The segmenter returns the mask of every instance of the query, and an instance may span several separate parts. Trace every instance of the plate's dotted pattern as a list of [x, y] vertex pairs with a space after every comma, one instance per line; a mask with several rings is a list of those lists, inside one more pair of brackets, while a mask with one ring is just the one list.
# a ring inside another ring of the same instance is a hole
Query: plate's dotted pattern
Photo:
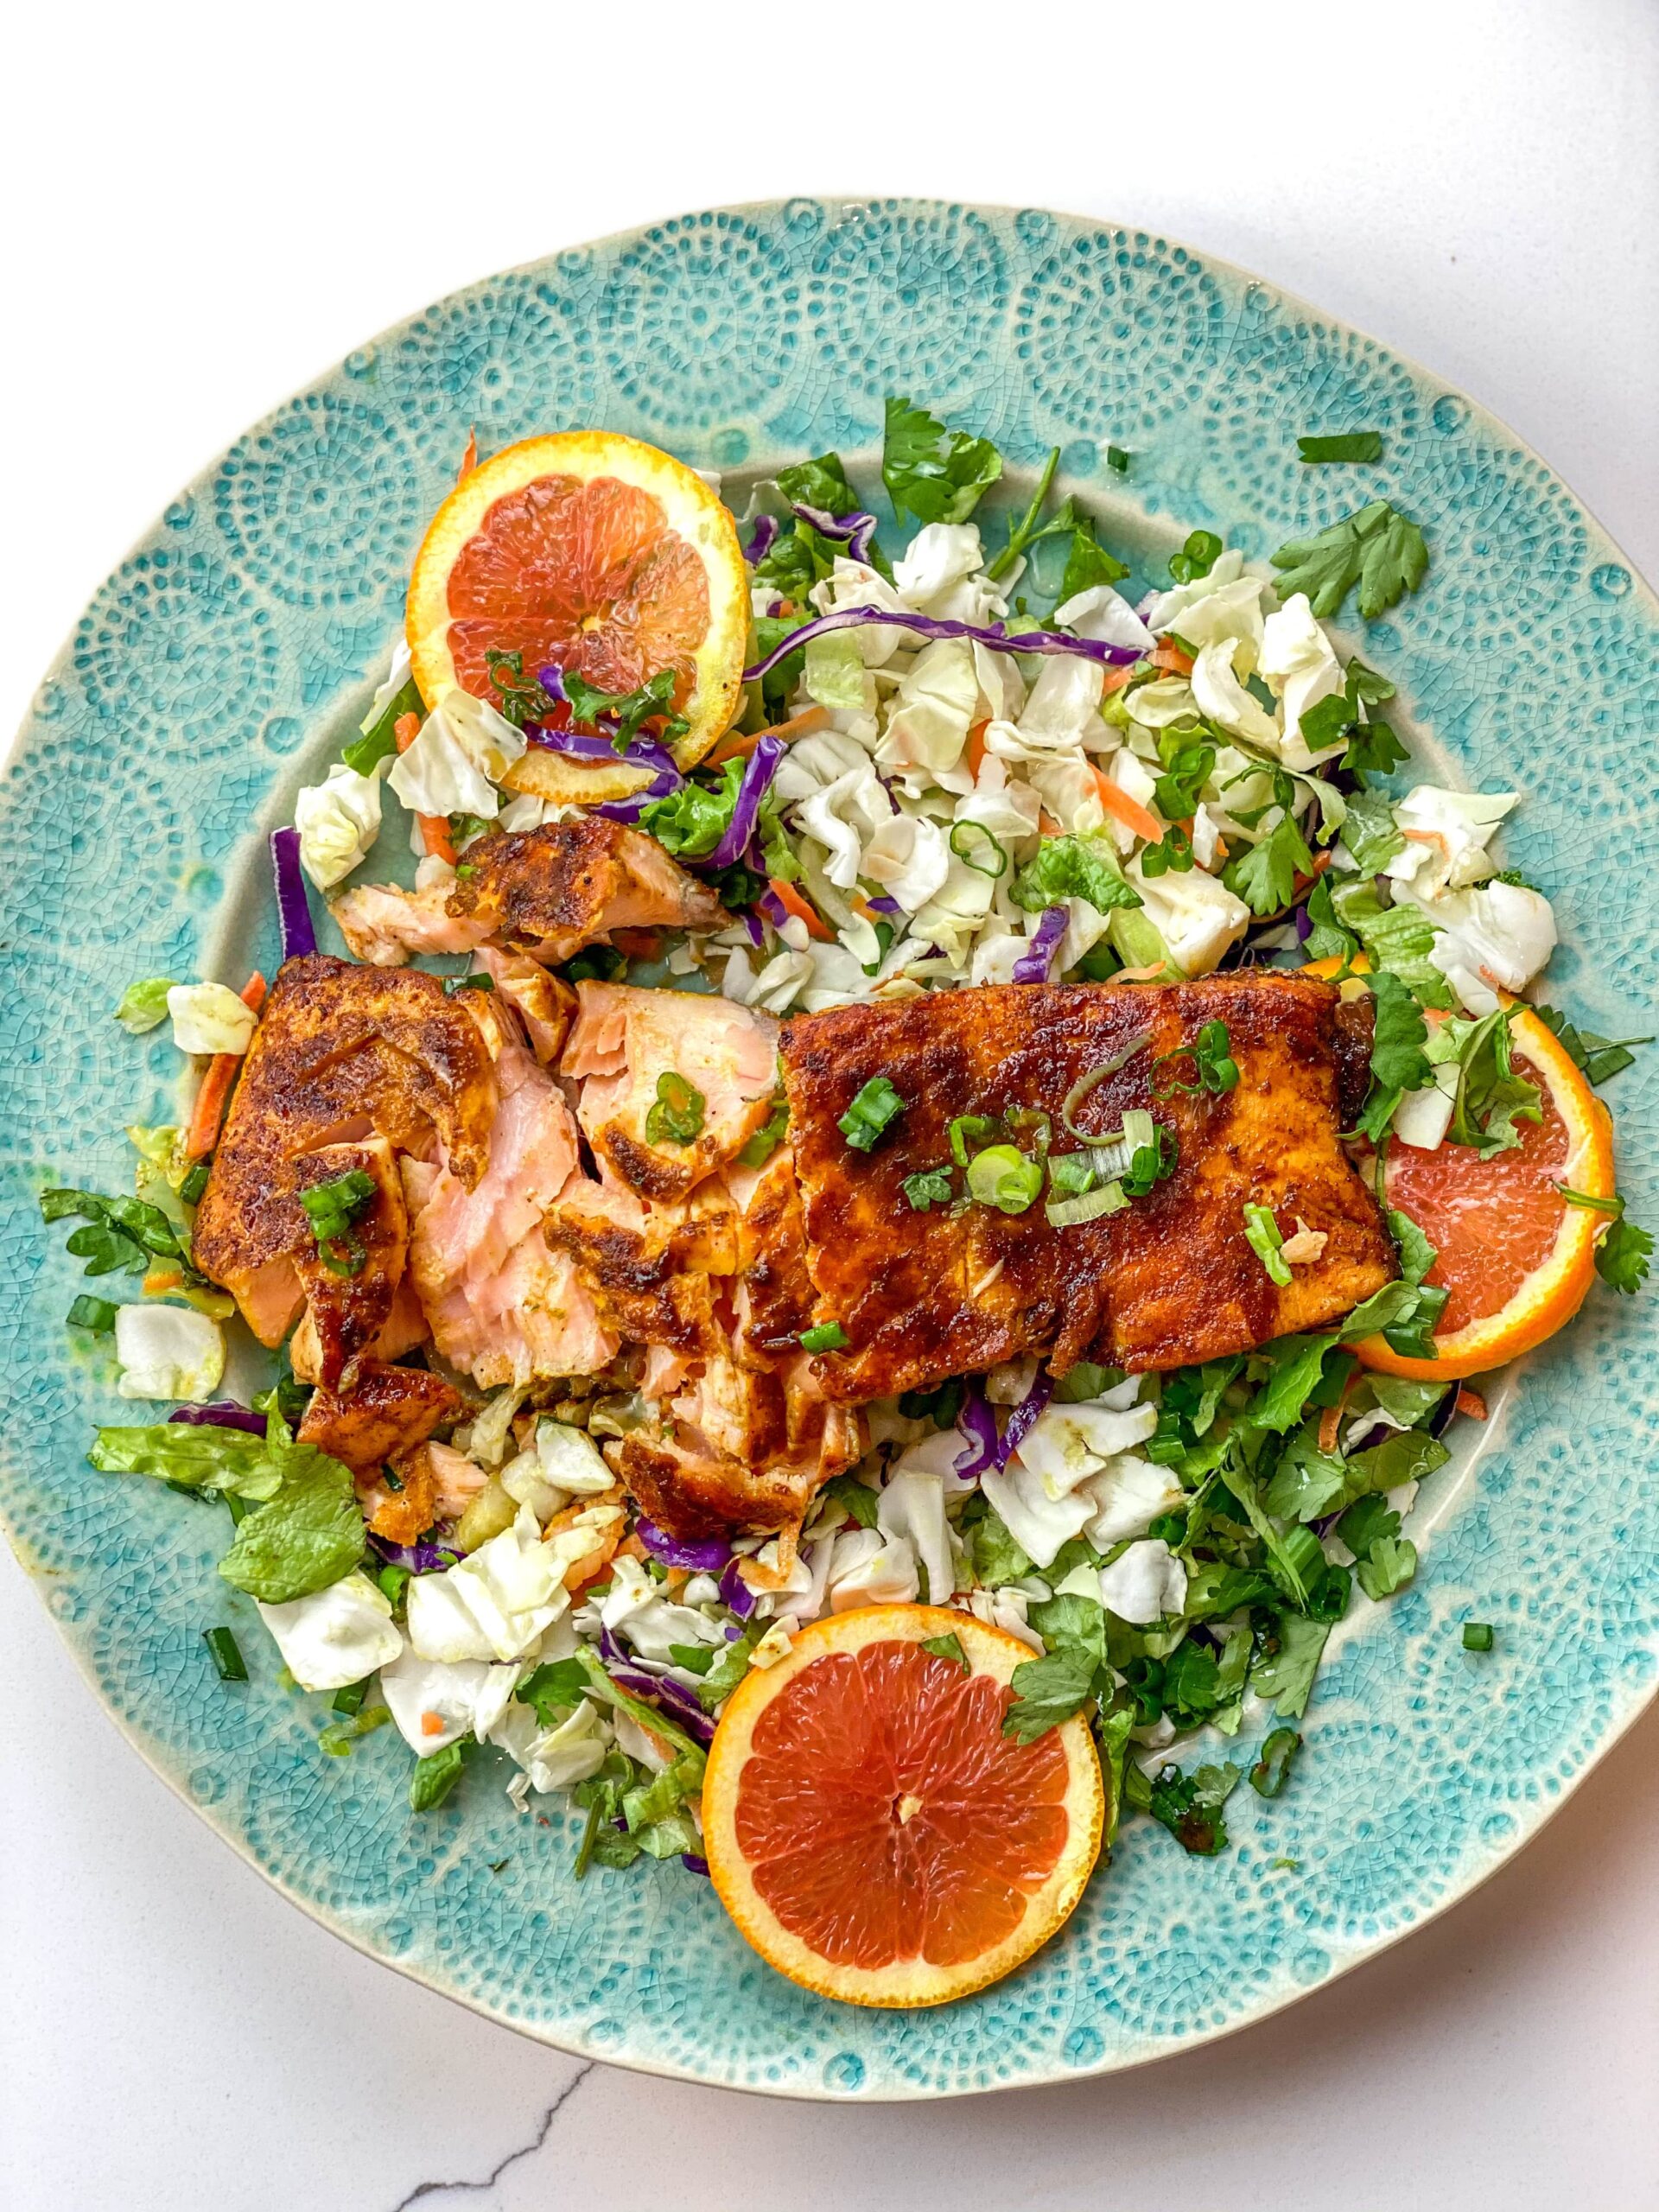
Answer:
[[[315, 1749], [325, 1703], [284, 1692], [251, 1606], [213, 1573], [229, 1522], [152, 1484], [94, 1475], [81, 1458], [92, 1422], [126, 1418], [106, 1346], [69, 1341], [60, 1319], [81, 1281], [35, 1205], [48, 1180], [112, 1187], [130, 1171], [118, 1128], [175, 1111], [179, 1065], [165, 1034], [129, 1040], [107, 1012], [135, 975], [243, 974], [273, 949], [262, 837], [361, 706], [395, 632], [408, 556], [476, 423], [482, 445], [594, 420], [666, 442], [698, 467], [763, 468], [842, 441], [869, 472], [887, 391], [925, 399], [1029, 467], [1049, 443], [1137, 544], [1210, 525], [1257, 557], [1382, 493], [1424, 524], [1434, 560], [1425, 589], [1386, 620], [1345, 632], [1466, 780], [1527, 793], [1508, 851], [1557, 897], [1565, 934], [1554, 995], [1608, 1034], [1643, 1030], [1657, 990], [1659, 618], [1651, 596], [1557, 480], [1471, 402], [1269, 287], [1157, 238], [1054, 216], [899, 201], [849, 206], [802, 200], [683, 218], [480, 284], [359, 349], [190, 486], [98, 595], [41, 689], [0, 806], [0, 1333], [19, 1416], [0, 1428], [0, 1500], [18, 1551], [111, 1708], [162, 1771], [296, 1900], [376, 1954], [534, 2033], [620, 2063], [830, 2099], [943, 2094], [1101, 2070], [1184, 2044], [1286, 2001], [1448, 1903], [1517, 1845], [1646, 1697], [1659, 1675], [1652, 1305], [1594, 1294], [1580, 1323], [1519, 1373], [1473, 1470], [1427, 1535], [1417, 1583], [1379, 1618], [1348, 1623], [1306, 1724], [1309, 1748], [1281, 1800], [1231, 1799], [1232, 1852], [1205, 1866], [1136, 1822], [1063, 1935], [1020, 1974], [961, 2006], [904, 2016], [834, 2007], [791, 1987], [747, 1951], [705, 1884], [677, 1867], [570, 1882], [574, 1820], [557, 1802], [521, 1820], [484, 1769], [436, 1815], [409, 1815], [406, 1754], [385, 1730], [337, 1761]], [[1658, 1078], [1650, 1056], [1616, 1088], [1622, 1177], [1638, 1218], [1651, 1211]], [[1379, 468], [1301, 467], [1298, 432], [1379, 427], [1389, 446]], [[218, 1683], [200, 1632], [220, 1619], [237, 1629], [256, 1679], [236, 1691]], [[1459, 1650], [1465, 1618], [1497, 1624], [1489, 1661]], [[1105, 439], [1133, 448], [1127, 480], [1102, 472]]]

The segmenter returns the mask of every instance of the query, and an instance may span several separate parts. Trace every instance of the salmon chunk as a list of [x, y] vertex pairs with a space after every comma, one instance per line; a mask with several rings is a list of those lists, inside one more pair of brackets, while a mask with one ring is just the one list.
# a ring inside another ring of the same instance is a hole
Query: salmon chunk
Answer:
[[[1317, 977], [1263, 971], [1161, 988], [1008, 986], [834, 1009], [789, 1022], [781, 1047], [817, 1322], [837, 1321], [850, 1342], [819, 1363], [825, 1389], [838, 1402], [858, 1403], [1037, 1353], [1058, 1374], [1084, 1357], [1133, 1370], [1166, 1370], [1239, 1351], [1284, 1333], [1325, 1326], [1396, 1274], [1395, 1253], [1374, 1199], [1341, 1149], [1340, 1081], [1351, 1046], [1338, 1035], [1337, 990]], [[1122, 1059], [1077, 1104], [1077, 1126], [1098, 1140], [1120, 1128], [1126, 1109], [1151, 1109], [1179, 1147], [1173, 1173], [1121, 1212], [1063, 1230], [1048, 1224], [1042, 1199], [1014, 1214], [981, 1204], [912, 1206], [905, 1179], [951, 1166], [951, 1121], [982, 1116], [974, 1146], [997, 1139], [1033, 1148], [1033, 1116], [1046, 1116], [1058, 1154], [1081, 1147], [1061, 1118], [1074, 1084]], [[1153, 1074], [1192, 1081], [1192, 1062], [1165, 1059], [1215, 1019], [1225, 1021], [1242, 1080], [1230, 1092], [1153, 1096]], [[1245, 1237], [1245, 1204], [1272, 1207], [1287, 1236], [1298, 1217], [1326, 1237], [1319, 1257], [1276, 1286]], [[875, 1077], [889, 1080], [905, 1105], [871, 1151], [853, 1149], [837, 1124], [855, 1096]]]
[[[412, 969], [377, 969], [315, 954], [283, 963], [242, 1070], [194, 1224], [192, 1250], [200, 1270], [232, 1294], [256, 1337], [274, 1348], [294, 1324], [317, 1276], [316, 1237], [298, 1196], [302, 1186], [328, 1176], [308, 1163], [330, 1146], [365, 1147], [362, 1162], [381, 1183], [375, 1219], [384, 1223], [383, 1263], [397, 1240], [391, 1204], [378, 1166], [391, 1151], [435, 1158], [440, 1147], [458, 1181], [470, 1188], [484, 1173], [497, 1096], [496, 1075], [481, 1032], [460, 997], [447, 997], [437, 978]], [[347, 1332], [361, 1338], [366, 1318]], [[340, 1358], [351, 1357], [336, 1334]]]
[[346, 1395], [325, 1386], [315, 1390], [297, 1431], [299, 1441], [313, 1445], [345, 1464], [357, 1476], [372, 1477], [386, 1463], [415, 1452], [444, 1420], [457, 1418], [464, 1408], [461, 1395], [448, 1382], [425, 1369], [360, 1361], [353, 1391]]
[[708, 931], [727, 925], [731, 918], [712, 892], [677, 863], [655, 840], [636, 830], [594, 814], [524, 832], [483, 839], [467, 849], [470, 874], [459, 879], [447, 903], [450, 916], [479, 926], [507, 950], [524, 951], [549, 964], [559, 965], [594, 939], [622, 928], [665, 927]]
[[462, 954], [480, 945], [489, 933], [486, 925], [450, 916], [447, 904], [453, 888], [453, 879], [435, 883], [421, 890], [405, 890], [394, 885], [365, 885], [349, 891], [331, 904], [330, 912], [351, 952], [359, 960], [378, 966], [404, 965], [410, 954]]
[[[559, 1065], [563, 1076], [584, 1082], [577, 1115], [595, 1154], [628, 1189], [653, 1202], [676, 1199], [737, 1154], [768, 1118], [777, 1080], [776, 1027], [767, 1018], [709, 995], [583, 982], [577, 986], [578, 1011]], [[696, 1131], [680, 1141], [664, 1130], [654, 1108], [677, 1091], [673, 1077], [696, 1095], [690, 1118]]]
[[618, 1342], [601, 1326], [593, 1300], [569, 1254], [550, 1249], [543, 1226], [566, 1183], [580, 1173], [576, 1128], [561, 1091], [524, 1049], [510, 1045], [496, 1064], [500, 1103], [489, 1135], [487, 1166], [470, 1189], [448, 1163], [404, 1162], [404, 1185], [410, 1211], [410, 1270], [439, 1352], [486, 1388], [543, 1376], [586, 1375], [603, 1369], [615, 1355]]

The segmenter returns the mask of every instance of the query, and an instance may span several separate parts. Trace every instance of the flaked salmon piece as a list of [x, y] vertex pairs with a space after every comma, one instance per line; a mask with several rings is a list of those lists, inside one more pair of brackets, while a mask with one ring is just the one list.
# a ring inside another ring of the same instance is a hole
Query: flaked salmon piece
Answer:
[[700, 1227], [686, 1223], [681, 1208], [650, 1209], [609, 1176], [598, 1182], [573, 1176], [546, 1221], [549, 1244], [568, 1255], [590, 1294], [605, 1327], [619, 1338], [664, 1347], [684, 1358], [709, 1356], [724, 1345], [709, 1270], [692, 1265], [692, 1254], [702, 1240]]
[[529, 957], [483, 946], [477, 952], [477, 963], [493, 978], [497, 994], [511, 1005], [522, 1025], [537, 1060], [546, 1066], [558, 1060], [576, 1007], [573, 988]]
[[411, 1217], [410, 1270], [440, 1353], [484, 1386], [596, 1372], [614, 1357], [618, 1343], [601, 1325], [592, 1299], [569, 1254], [550, 1249], [543, 1225], [562, 1188], [580, 1173], [576, 1128], [560, 1090], [522, 1046], [505, 1048], [496, 1068], [500, 1103], [491, 1132], [486, 1171], [470, 1191], [448, 1166], [406, 1161], [404, 1179]]
[[[577, 986], [578, 1012], [559, 1065], [563, 1076], [584, 1080], [577, 1114], [595, 1154], [637, 1194], [657, 1202], [677, 1198], [736, 1154], [766, 1122], [777, 1083], [776, 1027], [769, 1019], [710, 995], [583, 982]], [[697, 1133], [684, 1144], [646, 1134], [662, 1077], [678, 1076], [702, 1102]]]
[[397, 1152], [435, 1158], [442, 1147], [452, 1173], [469, 1188], [484, 1172], [498, 1092], [495, 1074], [479, 1025], [434, 976], [411, 969], [375, 969], [315, 954], [283, 963], [237, 1085], [194, 1226], [195, 1264], [232, 1294], [257, 1337], [273, 1348], [298, 1319], [306, 1294], [297, 1261], [315, 1261], [316, 1242], [297, 1193], [304, 1179], [319, 1179], [304, 1163], [322, 1147], [379, 1140]]
[[735, 1320], [734, 1344], [739, 1358], [750, 1364], [773, 1365], [780, 1359], [798, 1357], [799, 1334], [813, 1324], [817, 1294], [807, 1266], [804, 1218], [791, 1147], [782, 1146], [760, 1172], [741, 1216], [739, 1276], [734, 1296]]
[[[429, 1329], [406, 1266], [391, 1300], [391, 1308], [377, 1338], [367, 1346], [365, 1357], [382, 1363], [393, 1363], [429, 1339]], [[321, 1381], [321, 1348], [309, 1310], [302, 1313], [289, 1344], [289, 1358], [296, 1379], [315, 1385]]]
[[397, 1458], [389, 1474], [358, 1493], [373, 1532], [391, 1542], [413, 1546], [436, 1522], [454, 1520], [489, 1480], [486, 1471], [453, 1447], [431, 1440]]
[[447, 900], [449, 916], [477, 925], [504, 946], [556, 966], [599, 938], [620, 928], [668, 927], [707, 932], [728, 925], [731, 918], [716, 897], [645, 833], [600, 816], [588, 815], [524, 832], [481, 839], [467, 850], [470, 873], [458, 880]]
[[457, 1417], [464, 1408], [460, 1394], [443, 1378], [423, 1368], [385, 1364], [365, 1359], [359, 1362], [354, 1387], [348, 1397], [322, 1386], [315, 1390], [300, 1425], [298, 1440], [313, 1445], [341, 1461], [359, 1477], [374, 1476], [385, 1463], [402, 1458], [423, 1444], [442, 1421]]
[[364, 885], [349, 891], [331, 903], [330, 912], [355, 958], [377, 966], [393, 967], [404, 964], [411, 953], [448, 954], [468, 952], [481, 944], [489, 933], [487, 925], [449, 914], [447, 904], [454, 887], [452, 881], [439, 881], [420, 890], [406, 890], [394, 885]]
[[[768, 1531], [798, 1524], [817, 1489], [861, 1457], [865, 1434], [857, 1414], [822, 1404], [817, 1436], [799, 1435], [789, 1451], [761, 1464], [723, 1452], [702, 1430], [675, 1419], [607, 1442], [605, 1454], [651, 1521], [686, 1540], [737, 1529]], [[729, 1362], [719, 1378], [697, 1393], [698, 1410], [734, 1439], [749, 1424], [774, 1435], [779, 1424], [776, 1408], [758, 1405], [756, 1398], [781, 1391], [778, 1378], [738, 1369]]]

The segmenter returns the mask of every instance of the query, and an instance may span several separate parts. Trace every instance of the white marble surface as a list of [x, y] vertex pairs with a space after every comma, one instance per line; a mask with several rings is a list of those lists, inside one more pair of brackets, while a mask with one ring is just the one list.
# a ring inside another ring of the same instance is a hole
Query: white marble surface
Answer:
[[[1659, 575], [1656, 140], [1659, 21], [1651, 0], [1400, 0], [1391, 8], [1071, 5], [985, 15], [904, 1], [879, 13], [710, 5], [661, 20], [539, 6], [168, 6], [32, 11], [4, 35], [12, 96], [0, 149], [10, 343], [0, 356], [9, 475], [0, 633], [0, 728], [10, 728], [89, 592], [183, 479], [283, 394], [389, 320], [488, 270], [674, 208], [792, 191], [913, 191], [1075, 207], [1160, 229], [1243, 262], [1359, 324], [1485, 399], [1557, 465], [1650, 575]], [[486, 2024], [353, 1954], [276, 1898], [149, 1775], [97, 1707], [9, 1556], [0, 1556], [0, 2203], [10, 2212], [390, 2212], [399, 2205], [706, 2209], [1128, 2204], [1480, 2212], [1592, 2202], [1659, 2207], [1659, 1714], [1649, 1714], [1522, 1858], [1435, 1927], [1261, 2029], [1118, 2080], [950, 2106], [857, 2111], [770, 2103], [578, 2065]]]

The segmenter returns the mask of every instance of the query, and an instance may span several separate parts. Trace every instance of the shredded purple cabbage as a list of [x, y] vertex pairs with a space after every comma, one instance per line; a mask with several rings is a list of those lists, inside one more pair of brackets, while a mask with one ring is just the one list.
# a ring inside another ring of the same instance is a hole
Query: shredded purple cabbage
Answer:
[[710, 1875], [708, 1859], [700, 1853], [680, 1853], [682, 1865], [689, 1871], [705, 1877]]
[[230, 1401], [219, 1401], [208, 1403], [181, 1406], [168, 1417], [169, 1423], [216, 1426], [238, 1429], [262, 1437], [267, 1433], [268, 1423], [265, 1416]]
[[706, 861], [697, 863], [700, 868], [715, 873], [734, 866], [745, 856], [755, 835], [761, 803], [786, 752], [785, 741], [769, 734], [760, 737], [746, 764], [732, 817], [717, 846]]
[[741, 918], [747, 931], [752, 944], [757, 949], [764, 949], [766, 940], [764, 925], [759, 916], [752, 910], [743, 910]]
[[976, 1380], [965, 1394], [956, 1426], [970, 1441], [953, 1463], [955, 1474], [964, 1479], [978, 1476], [987, 1468], [999, 1466], [999, 1438], [994, 1413]]
[[846, 543], [850, 558], [867, 564], [870, 544], [878, 525], [875, 515], [859, 511], [837, 518], [826, 511], [801, 503], [793, 503], [793, 512], [826, 539]]
[[866, 902], [871, 911], [884, 915], [897, 915], [903, 911], [898, 900], [887, 893], [868, 898]]
[[407, 1568], [410, 1573], [417, 1574], [441, 1571], [457, 1562], [462, 1555], [457, 1548], [423, 1539], [412, 1547], [395, 1543], [370, 1530], [366, 1532], [366, 1542], [385, 1562]]
[[685, 1541], [676, 1538], [649, 1520], [642, 1518], [636, 1523], [637, 1532], [645, 1548], [665, 1565], [693, 1571], [717, 1573], [726, 1566], [731, 1555], [729, 1544], [721, 1540]]
[[1294, 910], [1294, 921], [1299, 943], [1306, 943], [1312, 933], [1313, 925], [1306, 902]]
[[1049, 981], [1052, 961], [1069, 924], [1069, 908], [1062, 902], [1046, 909], [1031, 941], [1029, 949], [1014, 963], [1011, 971], [1012, 982], [1021, 984], [1044, 984]]
[[745, 556], [751, 565], [758, 564], [769, 552], [778, 536], [780, 527], [779, 519], [775, 516], [764, 513], [755, 518], [753, 534]]
[[524, 734], [529, 744], [582, 760], [646, 768], [653, 772], [653, 782], [624, 801], [611, 803], [636, 808], [677, 790], [686, 780], [665, 747], [655, 740], [637, 734], [623, 754], [619, 755], [611, 741], [601, 736], [535, 723], [525, 727]]
[[300, 836], [297, 829], [285, 826], [270, 833], [269, 842], [273, 866], [283, 960], [315, 954], [318, 948], [300, 860]]
[[819, 636], [867, 624], [899, 628], [931, 640], [960, 638], [982, 644], [991, 650], [1008, 653], [1089, 658], [1103, 665], [1131, 665], [1145, 657], [1142, 650], [1039, 630], [1011, 635], [1000, 625], [990, 626], [870, 607], [843, 608], [822, 616], [792, 632], [757, 664], [743, 671], [746, 683], [761, 678], [787, 656]]
[[537, 680], [543, 690], [550, 698], [556, 702], [569, 702], [564, 683], [563, 668], [558, 664], [553, 664], [542, 667], [537, 672]]
[[706, 1745], [713, 1741], [715, 1726], [694, 1696], [680, 1684], [645, 1673], [630, 1665], [611, 1665], [610, 1676], [618, 1687], [650, 1703], [672, 1707], [674, 1716], [696, 1740]]
[[1053, 1381], [1047, 1370], [1039, 1369], [1027, 1395], [1014, 1410], [1010, 1416], [997, 1448], [996, 1466], [1002, 1469], [1049, 1402], [1053, 1390]]
[[740, 1574], [740, 1560], [734, 1556], [721, 1576], [719, 1585], [720, 1598], [740, 1618], [747, 1618], [753, 1611], [757, 1597]]
[[754, 901], [757, 910], [779, 931], [789, 918], [787, 910], [776, 893], [768, 887]]

